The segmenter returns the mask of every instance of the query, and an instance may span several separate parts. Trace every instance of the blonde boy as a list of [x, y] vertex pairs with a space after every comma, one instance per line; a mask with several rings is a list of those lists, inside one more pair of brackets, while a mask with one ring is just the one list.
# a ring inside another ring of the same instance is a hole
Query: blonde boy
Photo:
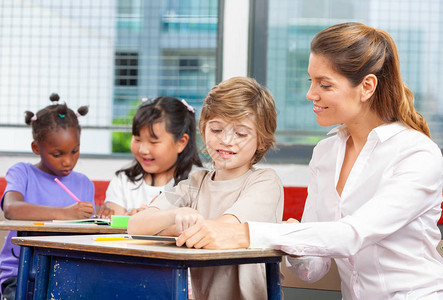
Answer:
[[[204, 101], [199, 124], [199, 128], [208, 153], [212, 159], [214, 170], [209, 171], [203, 170], [192, 174], [189, 179], [181, 182], [173, 189], [164, 193], [155, 200], [149, 208], [131, 217], [128, 226], [129, 234], [156, 234], [177, 236], [191, 226], [208, 220], [219, 222], [237, 224], [249, 221], [281, 222], [283, 209], [283, 190], [281, 182], [276, 173], [270, 169], [258, 169], [252, 168], [275, 143], [276, 117], [275, 101], [269, 92], [258, 84], [253, 78], [235, 77], [222, 82], [211, 89]], [[196, 299], [267, 299], [265, 271], [264, 264], [247, 264], [247, 265], [198, 268], [191, 269], [193, 292]], [[192, 242], [194, 247], [201, 247], [205, 240]]]

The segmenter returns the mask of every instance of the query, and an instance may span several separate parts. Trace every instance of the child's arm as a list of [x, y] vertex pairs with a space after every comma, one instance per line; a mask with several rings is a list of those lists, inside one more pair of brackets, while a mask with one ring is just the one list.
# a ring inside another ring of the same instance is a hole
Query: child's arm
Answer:
[[137, 213], [146, 209], [147, 207], [147, 205], [143, 204], [141, 207], [133, 209], [127, 211], [126, 214], [127, 215], [131, 216]]
[[[140, 234], [155, 235], [153, 234], [172, 236], [179, 236], [181, 233], [194, 225], [201, 223], [206, 220], [197, 210], [187, 207], [183, 207], [165, 210], [160, 210], [155, 207], [150, 207], [145, 210], [131, 217], [128, 224], [128, 234]], [[235, 224], [239, 224], [241, 222], [233, 215], [227, 214], [211, 220], [218, 222]]]
[[128, 226], [128, 234], [141, 234], [152, 235], [156, 234], [177, 236], [179, 234], [185, 229], [204, 220], [202, 216], [194, 209], [187, 207], [174, 208], [174, 209], [161, 210], [155, 207], [148, 207], [148, 208], [134, 215], [129, 219]]
[[248, 248], [250, 244], [250, 240], [248, 223], [243, 223], [241, 224], [237, 223], [221, 224], [220, 222], [216, 222], [211, 219], [190, 228], [181, 234], [176, 241], [176, 245], [179, 247], [185, 245], [190, 248], [221, 249], [229, 249]]
[[94, 213], [94, 209], [92, 203], [83, 201], [64, 207], [58, 207], [37, 205], [24, 202], [24, 198], [21, 193], [14, 191], [8, 191], [5, 195], [3, 201], [3, 208], [6, 219], [29, 220], [42, 220], [65, 219], [82, 219], [91, 217]]
[[204, 219], [197, 210], [190, 208], [192, 206], [191, 199], [194, 199], [202, 180], [207, 173], [206, 171], [200, 171], [193, 174], [186, 180], [181, 181], [173, 190], [166, 191], [153, 199], [148, 208], [132, 216], [128, 223], [128, 233], [133, 234], [144, 234], [151, 235], [155, 234], [176, 236], [184, 230], [182, 226], [187, 227], [196, 224]]
[[236, 224], [240, 224], [241, 223], [239, 219], [235, 216], [231, 214], [226, 214], [217, 218], [211, 219], [212, 221], [226, 223]]
[[153, 235], [173, 224], [175, 216], [173, 213], [173, 210], [160, 210], [155, 207], [148, 207], [147, 209], [140, 212], [130, 217], [127, 229], [129, 234], [136, 234]]

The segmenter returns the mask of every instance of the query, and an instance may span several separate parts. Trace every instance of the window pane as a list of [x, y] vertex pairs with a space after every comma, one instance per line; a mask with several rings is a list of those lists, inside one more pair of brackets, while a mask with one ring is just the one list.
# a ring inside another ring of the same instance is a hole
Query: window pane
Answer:
[[[28, 110], [37, 111], [50, 103], [48, 97], [53, 92], [59, 93], [62, 101], [66, 101], [69, 107], [76, 109], [82, 105], [89, 105], [89, 114], [80, 121], [84, 128], [97, 128], [104, 131], [96, 133], [103, 138], [105, 130], [118, 128], [123, 131], [129, 131], [135, 109], [143, 97], [172, 96], [185, 99], [199, 111], [203, 98], [215, 83], [218, 16], [218, 0], [94, 0], [60, 1], [35, 0], [31, 3], [20, 1], [0, 1], [0, 107], [0, 127], [24, 127], [23, 111]], [[114, 151], [128, 150], [122, 141], [122, 134], [116, 132], [114, 139]], [[30, 135], [29, 129], [23, 134], [27, 139]], [[16, 149], [21, 152], [31, 149]]]
[[401, 68], [403, 79], [416, 96], [415, 103], [417, 109], [428, 121], [433, 139], [443, 148], [443, 102], [440, 98], [439, 83], [443, 78], [443, 5], [441, 1], [429, 0], [406, 0], [396, 1], [372, 0], [364, 1], [342, 0], [285, 0], [275, 1], [269, 0], [266, 84], [276, 98], [279, 112], [278, 119], [278, 139], [279, 143], [302, 144], [314, 144], [320, 139], [324, 138], [325, 134], [330, 128], [323, 128], [317, 125], [311, 103], [305, 98], [309, 87], [307, 72], [310, 42], [317, 32], [331, 25], [351, 21], [360, 22], [385, 30], [394, 38], [400, 54]]

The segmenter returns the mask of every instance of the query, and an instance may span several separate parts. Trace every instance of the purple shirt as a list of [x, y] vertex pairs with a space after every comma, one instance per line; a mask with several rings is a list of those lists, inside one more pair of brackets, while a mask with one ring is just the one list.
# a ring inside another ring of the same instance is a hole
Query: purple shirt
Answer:
[[[7, 185], [1, 200], [1, 207], [3, 210], [3, 203], [4, 195], [9, 191], [15, 191], [21, 193], [24, 197], [24, 202], [39, 205], [59, 207], [65, 207], [76, 203], [76, 201], [61, 188], [54, 180], [57, 176], [46, 173], [30, 163], [17, 163], [8, 170], [6, 176]], [[18, 259], [20, 252], [20, 246], [11, 244], [11, 238], [17, 236], [17, 231], [10, 231], [0, 254], [0, 284], [10, 277], [17, 276], [18, 264]], [[85, 175], [73, 171], [67, 176], [58, 179], [69, 188], [80, 200], [90, 202], [94, 204], [94, 185]]]

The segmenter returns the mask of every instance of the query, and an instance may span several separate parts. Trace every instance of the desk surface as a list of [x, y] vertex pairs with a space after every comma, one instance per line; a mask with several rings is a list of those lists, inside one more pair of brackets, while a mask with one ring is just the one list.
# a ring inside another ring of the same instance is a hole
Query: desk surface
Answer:
[[45, 222], [45, 225], [34, 225], [34, 222], [43, 222], [41, 221], [34, 221], [12, 220], [0, 221], [0, 230], [15, 231], [22, 231], [45, 232], [59, 232], [61, 233], [66, 232], [83, 234], [84, 233], [92, 234], [95, 233], [106, 233], [110, 234], [119, 233], [126, 233], [126, 228], [113, 228], [107, 225], [101, 225], [82, 223], [51, 223]]
[[177, 247], [174, 242], [164, 242], [143, 240], [105, 241], [96, 241], [93, 239], [97, 237], [116, 236], [125, 236], [123, 235], [77, 235], [72, 236], [54, 236], [32, 237], [20, 237], [12, 239], [12, 243], [26, 246], [68, 250], [122, 255], [163, 259], [182, 260], [206, 260], [223, 259], [246, 258], [273, 257], [283, 256], [285, 253], [281, 251], [270, 249], [251, 249], [217, 250], [193, 249], [183, 247]]

